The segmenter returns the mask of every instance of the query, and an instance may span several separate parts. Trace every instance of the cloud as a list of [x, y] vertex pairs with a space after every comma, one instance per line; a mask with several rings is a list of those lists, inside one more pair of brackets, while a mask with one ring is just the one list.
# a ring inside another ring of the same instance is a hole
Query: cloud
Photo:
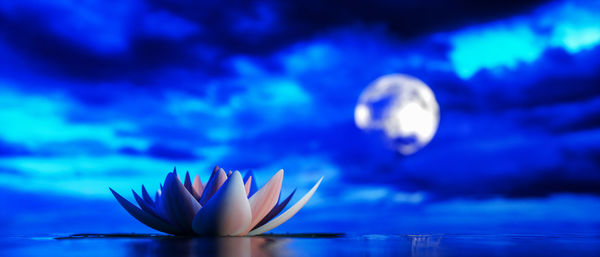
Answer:
[[[301, 188], [309, 186], [324, 173], [332, 188], [329, 194], [353, 196], [348, 201], [369, 201], [369, 197], [411, 201], [422, 195], [433, 198], [548, 195], [558, 192], [597, 192], [597, 148], [599, 101], [596, 27], [595, 6], [578, 1], [553, 2], [532, 10], [510, 3], [493, 2], [489, 5], [454, 13], [422, 3], [375, 3], [364, 8], [321, 4], [340, 11], [316, 13], [317, 8], [299, 1], [228, 6], [222, 3], [123, 2], [111, 7], [102, 2], [92, 2], [78, 9], [65, 0], [38, 6], [26, 2], [0, 4], [0, 19], [5, 25], [0, 42], [0, 54], [11, 61], [0, 64], [0, 139], [0, 165], [28, 174], [39, 188], [53, 187], [58, 191], [95, 196], [106, 195], [106, 184], [125, 189], [129, 184], [154, 183], [175, 166], [205, 174], [216, 164], [234, 169], [255, 169], [261, 176], [284, 167]], [[441, 123], [437, 134], [429, 146], [411, 157], [397, 157], [381, 134], [360, 132], [352, 123], [353, 111], [360, 91], [380, 75], [401, 72], [418, 77], [431, 87], [440, 103]], [[3, 175], [5, 187], [20, 187], [26, 180], [12, 173]], [[439, 16], [439, 20], [428, 20], [422, 13]], [[309, 9], [303, 14], [294, 10], [301, 5]], [[354, 196], [348, 188], [360, 188]], [[504, 17], [518, 10], [518, 16]]]
[[158, 158], [172, 161], [187, 160], [196, 160], [201, 158], [190, 149], [184, 149], [158, 144], [153, 144], [146, 150], [146, 154], [150, 157]]
[[17, 144], [1, 141], [0, 142], [0, 158], [10, 157], [15, 156], [23, 156], [30, 155], [32, 152], [25, 146]]
[[492, 71], [503, 68], [514, 70], [517, 65], [530, 63], [536, 60], [547, 50], [554, 48], [562, 48], [572, 54], [582, 51], [592, 49], [600, 43], [600, 20], [597, 16], [598, 7], [585, 1], [558, 1], [542, 7], [532, 14], [527, 16], [517, 16], [510, 19], [468, 27], [451, 33], [449, 37], [453, 48], [449, 55], [458, 75], [466, 80], [482, 69], [487, 69]]

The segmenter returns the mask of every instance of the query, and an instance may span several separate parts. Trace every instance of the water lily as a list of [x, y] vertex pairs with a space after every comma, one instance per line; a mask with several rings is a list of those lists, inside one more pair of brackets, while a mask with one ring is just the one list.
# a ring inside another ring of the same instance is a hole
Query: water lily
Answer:
[[243, 179], [239, 171], [226, 173], [223, 169], [216, 166], [207, 183], [203, 184], [199, 176], [195, 176], [193, 183], [187, 171], [183, 184], [175, 169], [167, 175], [163, 184], [153, 199], [142, 184], [142, 197], [133, 190], [133, 195], [139, 207], [130, 202], [110, 188], [117, 201], [134, 217], [145, 225], [162, 232], [177, 235], [213, 235], [232, 236], [257, 235], [271, 230], [288, 220], [300, 210], [312, 196], [321, 182], [322, 178], [297, 202], [285, 211], [281, 213], [294, 195], [295, 190], [283, 200], [279, 199], [284, 172], [280, 169], [263, 187], [258, 188], [252, 172], [248, 172]]

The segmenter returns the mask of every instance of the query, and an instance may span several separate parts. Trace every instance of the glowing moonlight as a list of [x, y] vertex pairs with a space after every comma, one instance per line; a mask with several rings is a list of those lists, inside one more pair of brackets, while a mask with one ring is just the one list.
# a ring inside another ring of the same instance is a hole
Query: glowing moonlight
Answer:
[[409, 155], [417, 151], [429, 143], [435, 134], [440, 119], [439, 106], [431, 89], [424, 83], [418, 79], [410, 76], [399, 74], [391, 74], [380, 77], [368, 86], [361, 94], [355, 109], [354, 117], [356, 125], [361, 129], [367, 131], [382, 131], [391, 142], [398, 152], [404, 155]]

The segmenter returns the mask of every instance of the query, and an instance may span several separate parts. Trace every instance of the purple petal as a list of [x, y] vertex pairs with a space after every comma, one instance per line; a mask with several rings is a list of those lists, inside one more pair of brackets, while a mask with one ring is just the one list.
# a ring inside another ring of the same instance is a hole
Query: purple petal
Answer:
[[128, 213], [141, 222], [146, 225], [152, 228], [165, 233], [174, 234], [179, 234], [180, 230], [173, 226], [145, 212], [137, 207], [117, 193], [111, 188], [109, 188], [112, 193], [117, 200], [120, 204]]
[[154, 202], [148, 193], [145, 187], [144, 186], [143, 184], [142, 187], [142, 194], [143, 198], [146, 202], [152, 206], [154, 205]]
[[222, 168], [214, 172], [213, 176], [211, 176], [211, 180], [208, 181], [206, 187], [205, 185], [204, 191], [199, 202], [203, 206], [207, 203], [210, 198], [214, 195], [227, 179], [227, 176], [224, 170]]
[[165, 219], [161, 217], [160, 217], [152, 205], [150, 205], [146, 202], [133, 190], [132, 191], [132, 192], [136, 201], [141, 208], [141, 209], [150, 214], [151, 214], [160, 219]]
[[174, 172], [168, 174], [161, 197], [161, 201], [162, 207], [169, 221], [178, 226], [182, 230], [189, 233], [192, 233], [191, 227], [194, 216], [200, 210], [201, 206], [189, 192], [185, 188]]
[[189, 173], [190, 172], [186, 171], [185, 182], [184, 181], [184, 186], [188, 191], [188, 192], [192, 193], [193, 192], [192, 189], [192, 184]]

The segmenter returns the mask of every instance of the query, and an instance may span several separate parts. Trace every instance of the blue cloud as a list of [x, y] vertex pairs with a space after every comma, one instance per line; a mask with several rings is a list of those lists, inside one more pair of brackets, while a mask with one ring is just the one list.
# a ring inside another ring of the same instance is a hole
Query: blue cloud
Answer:
[[561, 48], [573, 54], [582, 51], [592, 49], [600, 44], [600, 19], [596, 14], [600, 9], [594, 4], [583, 1], [559, 1], [547, 5], [528, 16], [521, 16], [488, 24], [477, 25], [454, 32], [449, 35], [453, 48], [449, 56], [458, 75], [462, 78], [467, 79], [471, 77], [477, 72], [483, 69], [494, 71], [502, 68], [515, 69], [518, 65], [530, 63], [536, 60], [547, 50], [553, 48]]
[[26, 156], [32, 154], [32, 151], [30, 150], [25, 146], [17, 144], [1, 141], [0, 142], [0, 158], [3, 158], [17, 156]]

